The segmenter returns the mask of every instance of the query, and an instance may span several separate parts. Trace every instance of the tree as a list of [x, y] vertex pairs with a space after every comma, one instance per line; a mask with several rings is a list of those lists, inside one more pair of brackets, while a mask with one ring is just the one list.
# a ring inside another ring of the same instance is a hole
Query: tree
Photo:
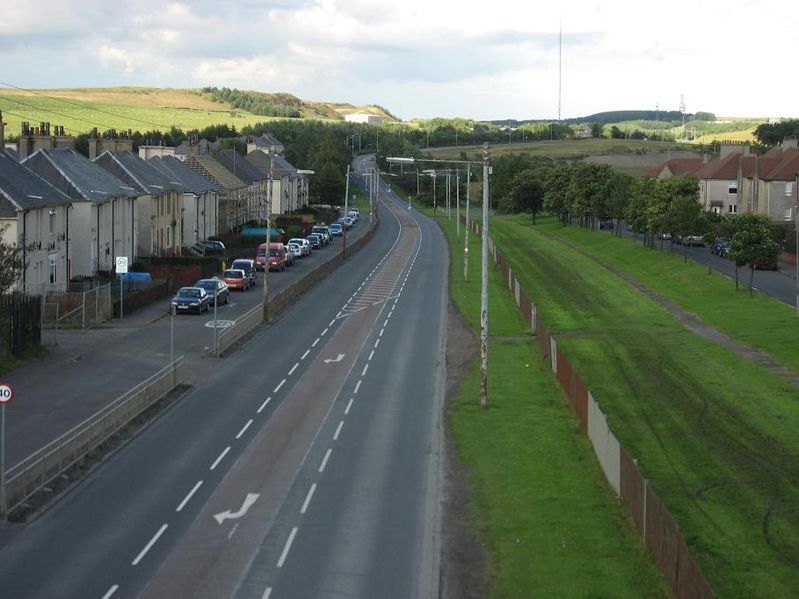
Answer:
[[649, 178], [641, 178], [634, 180], [630, 188], [630, 196], [625, 211], [625, 220], [635, 233], [645, 233], [644, 244], [649, 245], [649, 229], [648, 207], [654, 200], [655, 191], [657, 184], [657, 180]]
[[748, 213], [743, 214], [730, 216], [728, 220], [728, 230], [732, 232], [730, 239], [729, 255], [736, 265], [736, 290], [738, 283], [737, 268], [749, 264], [750, 270], [749, 293], [753, 295], [753, 285], [754, 269], [772, 264], [777, 258], [781, 247], [771, 238], [770, 222], [767, 216]]
[[603, 133], [603, 124], [599, 123], [592, 123], [590, 127], [592, 138], [601, 138]]
[[525, 169], [517, 174], [514, 178], [511, 187], [508, 204], [511, 211], [515, 213], [519, 212], [530, 213], [533, 215], [533, 223], [535, 226], [536, 220], [536, 216], [541, 210], [543, 206], [544, 190], [537, 173], [532, 169]]
[[567, 163], [559, 163], [547, 171], [543, 180], [544, 186], [544, 192], [543, 205], [545, 210], [550, 213], [558, 215], [559, 219], [564, 225], [569, 223], [570, 214], [572, 210], [571, 203], [571, 198], [568, 190], [572, 175], [573, 168]]
[[5, 232], [10, 225], [5, 224], [0, 227], [0, 295], [8, 293], [19, 278], [24, 267], [22, 248], [14, 244], [7, 243], [2, 240]]

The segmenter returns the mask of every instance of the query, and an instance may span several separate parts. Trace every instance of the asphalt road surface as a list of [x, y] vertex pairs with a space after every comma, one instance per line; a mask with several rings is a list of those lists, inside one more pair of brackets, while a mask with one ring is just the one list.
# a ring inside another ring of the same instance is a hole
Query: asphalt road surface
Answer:
[[0, 535], [0, 586], [7, 597], [329, 597], [437, 597], [438, 590], [440, 454], [444, 367], [447, 250], [436, 226], [383, 191], [379, 232], [363, 250], [297, 302], [292, 310], [229, 357], [194, 390], [30, 524], [6, 527]]

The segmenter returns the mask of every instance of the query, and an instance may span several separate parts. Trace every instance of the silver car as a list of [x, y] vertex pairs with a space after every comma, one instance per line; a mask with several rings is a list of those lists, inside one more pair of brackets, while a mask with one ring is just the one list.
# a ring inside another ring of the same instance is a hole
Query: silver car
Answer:
[[294, 243], [300, 246], [301, 250], [301, 256], [309, 256], [311, 253], [311, 249], [310, 244], [307, 239], [301, 238], [291, 238], [288, 243], [290, 244]]

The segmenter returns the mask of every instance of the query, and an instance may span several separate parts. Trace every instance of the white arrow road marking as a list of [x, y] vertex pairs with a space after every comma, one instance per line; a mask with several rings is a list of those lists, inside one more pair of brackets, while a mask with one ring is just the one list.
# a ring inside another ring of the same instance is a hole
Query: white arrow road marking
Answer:
[[249, 509], [255, 502], [260, 495], [256, 493], [248, 493], [240, 509], [236, 512], [231, 512], [230, 510], [214, 515], [214, 520], [215, 518], [220, 525], [227, 519], [238, 519], [245, 515]]
[[327, 363], [334, 363], [341, 362], [341, 361], [345, 356], [345, 354], [343, 354], [339, 353], [336, 359], [325, 359], [324, 362]]

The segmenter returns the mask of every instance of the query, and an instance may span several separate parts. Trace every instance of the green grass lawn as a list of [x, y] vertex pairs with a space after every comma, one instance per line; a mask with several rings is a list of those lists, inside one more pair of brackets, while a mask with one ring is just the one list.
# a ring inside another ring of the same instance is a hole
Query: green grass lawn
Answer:
[[[766, 351], [783, 365], [799, 372], [799, 322], [794, 308], [763, 294], [757, 294], [751, 299], [743, 289], [736, 292], [733, 280], [718, 273], [708, 274], [707, 267], [690, 260], [686, 264], [676, 245], [674, 254], [648, 250], [639, 242], [574, 226], [563, 227], [552, 218], [544, 218], [539, 225], [541, 229], [581, 248], [609, 263], [615, 268], [633, 277], [661, 295], [673, 301], [685, 310], [697, 315], [728, 335], [746, 344]], [[530, 229], [528, 217], [513, 217], [507, 221], [520, 228], [515, 231]], [[740, 274], [741, 280], [748, 281], [749, 271], [745, 267]], [[759, 274], [755, 272], [755, 287]]]
[[[799, 415], [799, 393], [791, 383], [744, 358], [688, 331], [666, 310], [601, 265], [571, 248], [538, 234], [526, 220], [494, 218], [491, 233], [543, 317], [544, 322], [608, 416], [608, 422], [624, 446], [639, 460], [639, 467], [675, 517], [697, 561], [716, 592], [723, 597], [779, 597], [795, 595], [799, 577]], [[728, 280], [703, 274], [701, 267], [686, 267], [675, 257], [664, 268], [674, 269], [673, 290], [696, 295], [694, 301], [724, 293], [710, 285], [732, 285]], [[598, 234], [586, 243], [618, 245], [618, 263], [600, 254], [623, 270], [638, 264], [652, 280], [658, 278], [653, 264], [637, 262], [664, 258], [645, 249], [641, 258], [634, 243]], [[741, 293], [736, 299], [750, 306], [748, 311], [727, 313], [728, 327], [735, 327], [735, 317], [743, 321], [741, 328], [756, 332], [750, 316], [760, 299], [751, 302]], [[573, 226], [557, 232], [572, 241], [582, 236]], [[551, 233], [558, 225], [538, 225]]]
[[[605, 481], [587, 438], [573, 415], [497, 270], [490, 268], [490, 294], [489, 409], [479, 410], [479, 358], [475, 361], [456, 401], [449, 406], [448, 417], [461, 460], [467, 465], [472, 493], [471, 522], [488, 543], [491, 596], [503, 598], [540, 597], [668, 597], [667, 587], [635, 533], [631, 520]], [[451, 221], [439, 214], [438, 220], [447, 234], [452, 258], [450, 295], [473, 329], [479, 330], [480, 282], [480, 238], [471, 234], [468, 282], [463, 277], [463, 227], [457, 240], [454, 213]]]
[[19, 135], [21, 122], [26, 120], [36, 127], [41, 121], [64, 126], [70, 135], [89, 131], [95, 126], [101, 131], [110, 128], [139, 131], [158, 130], [167, 131], [172, 125], [187, 131], [194, 129], [202, 129], [210, 125], [228, 124], [240, 129], [245, 126], [272, 120], [268, 117], [255, 115], [239, 109], [231, 109], [220, 104], [216, 109], [206, 108], [184, 108], [161, 106], [110, 104], [100, 101], [86, 101], [71, 99], [66, 103], [58, 99], [40, 96], [0, 95], [0, 109], [7, 124], [6, 133]]

